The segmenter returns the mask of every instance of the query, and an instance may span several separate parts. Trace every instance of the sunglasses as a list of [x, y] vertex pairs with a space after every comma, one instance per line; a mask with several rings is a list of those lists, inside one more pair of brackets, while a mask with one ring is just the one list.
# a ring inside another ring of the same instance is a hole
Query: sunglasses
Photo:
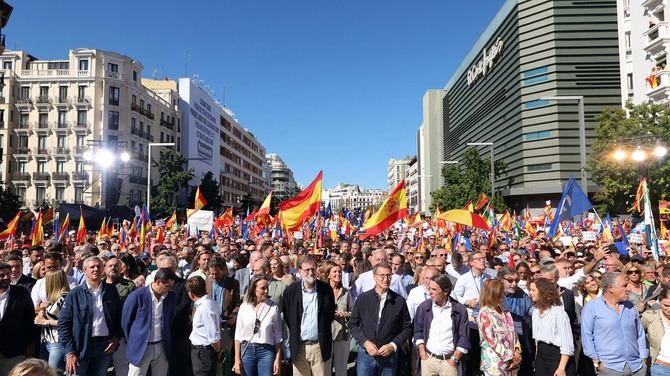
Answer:
[[638, 270], [631, 270], [627, 271], [627, 274], [640, 274], [640, 271]]
[[534, 270], [536, 271], [531, 271], [532, 274], [535, 275], [541, 274], [543, 272], [540, 270]]
[[519, 281], [518, 279], [510, 278], [505, 278], [503, 279], [509, 283], [518, 283]]
[[255, 322], [254, 328], [253, 330], [253, 334], [257, 334], [259, 332], [261, 323], [260, 319], [256, 319]]
[[415, 259], [424, 259], [425, 257], [421, 255], [417, 255], [416, 257], [415, 255]]

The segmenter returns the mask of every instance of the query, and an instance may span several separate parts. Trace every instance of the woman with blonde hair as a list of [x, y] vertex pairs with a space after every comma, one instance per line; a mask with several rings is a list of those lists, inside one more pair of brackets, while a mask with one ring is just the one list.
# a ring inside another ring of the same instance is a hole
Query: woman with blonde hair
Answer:
[[480, 309], [478, 321], [481, 349], [481, 369], [484, 375], [513, 375], [521, 363], [521, 346], [515, 330], [513, 318], [510, 313], [504, 310], [504, 287], [503, 282], [497, 279], [490, 279], [483, 282], [479, 299]]
[[66, 275], [63, 270], [54, 270], [46, 272], [45, 281], [45, 286], [48, 304], [45, 309], [40, 311], [35, 318], [35, 324], [41, 326], [41, 340], [45, 345], [48, 355], [48, 361], [50, 366], [63, 371], [65, 364], [65, 352], [63, 344], [59, 342], [58, 331], [57, 327], [60, 314], [66, 296], [70, 290]]
[[37, 280], [40, 279], [44, 278], [46, 274], [46, 266], [45, 266], [43, 261], [39, 261], [33, 266], [32, 271], [32, 277]]
[[8, 376], [57, 376], [56, 370], [51, 367], [44, 361], [40, 359], [30, 358], [21, 362], [14, 367], [10, 372]]

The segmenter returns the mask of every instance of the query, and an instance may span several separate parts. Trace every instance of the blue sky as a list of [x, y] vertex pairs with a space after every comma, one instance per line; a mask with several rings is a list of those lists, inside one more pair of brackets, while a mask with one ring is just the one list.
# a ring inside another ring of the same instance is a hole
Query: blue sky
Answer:
[[24, 49], [40, 59], [61, 59], [67, 57], [67, 50], [80, 47], [96, 48], [120, 52], [140, 61], [144, 67], [143, 75], [175, 78], [196, 73], [215, 91], [217, 97], [235, 112], [241, 124], [252, 131], [271, 153], [279, 153], [293, 170], [298, 181], [307, 185], [320, 169], [324, 169], [324, 186], [329, 187], [341, 182], [356, 183], [368, 187], [386, 188], [386, 160], [416, 153], [416, 132], [422, 117], [422, 97], [426, 89], [443, 87], [504, 1], [406, 0], [242, 0], [207, 1], [143, 0], [106, 2], [85, 0], [8, 0], [15, 8], [7, 29], [7, 49]]

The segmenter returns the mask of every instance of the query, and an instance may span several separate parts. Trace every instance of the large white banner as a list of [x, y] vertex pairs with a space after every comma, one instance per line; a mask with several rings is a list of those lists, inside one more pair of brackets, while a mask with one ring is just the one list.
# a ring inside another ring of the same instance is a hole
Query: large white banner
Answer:
[[187, 209], [187, 223], [189, 227], [189, 235], [192, 235], [198, 237], [199, 235], [198, 231], [205, 231], [210, 232], [213, 226], [214, 216], [213, 211], [205, 210], [201, 210]]

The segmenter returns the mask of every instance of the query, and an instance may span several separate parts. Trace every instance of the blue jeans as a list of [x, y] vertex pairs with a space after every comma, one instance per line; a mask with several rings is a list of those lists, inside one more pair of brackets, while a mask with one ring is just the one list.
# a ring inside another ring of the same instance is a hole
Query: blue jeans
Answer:
[[48, 353], [48, 365], [59, 370], [65, 370], [65, 353], [63, 345], [57, 342], [55, 343], [46, 343], [46, 349]]
[[359, 346], [356, 364], [357, 376], [396, 376], [397, 359], [398, 355], [396, 350], [391, 356], [385, 358], [383, 357], [373, 357], [368, 354], [362, 346]]
[[670, 367], [658, 364], [653, 364], [650, 369], [651, 375], [652, 376], [670, 376]]
[[98, 338], [92, 337], [89, 343], [90, 349], [89, 354], [84, 358], [79, 359], [79, 366], [77, 374], [83, 376], [106, 376], [107, 372], [112, 360], [112, 353], [104, 353], [105, 350], [109, 344], [109, 338]]
[[[273, 375], [273, 365], [276, 354], [275, 346], [268, 344], [249, 343], [242, 359], [242, 365], [243, 367], [242, 376], [258, 376]], [[241, 343], [242, 348], [248, 344], [246, 343]]]

